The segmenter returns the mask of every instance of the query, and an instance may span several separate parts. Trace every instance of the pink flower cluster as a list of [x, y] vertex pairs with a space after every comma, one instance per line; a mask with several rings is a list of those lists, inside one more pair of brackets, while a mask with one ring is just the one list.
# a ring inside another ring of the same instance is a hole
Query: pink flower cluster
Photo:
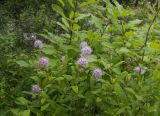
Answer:
[[81, 42], [80, 44], [81, 52], [80, 57], [77, 61], [77, 64], [82, 67], [86, 67], [88, 64], [88, 62], [87, 57], [92, 53], [92, 49], [88, 46], [87, 42]]
[[[45, 67], [48, 63], [48, 58], [44, 57], [41, 57], [39, 60], [39, 65], [41, 68], [45, 68]], [[34, 47], [38, 48], [40, 48], [38, 49], [43, 48], [43, 42], [40, 40], [35, 40], [34, 43]]]
[[93, 70], [92, 73], [92, 74], [96, 79], [100, 79], [102, 76], [102, 70], [99, 68], [97, 68]]
[[134, 69], [135, 72], [140, 73], [141, 71], [141, 67], [140, 66], [136, 66]]
[[137, 67], [134, 67], [134, 70], [136, 73], [143, 74], [141, 75], [145, 74], [146, 71], [139, 66], [135, 66]]
[[81, 48], [81, 52], [80, 56], [82, 57], [86, 57], [90, 55], [92, 52], [92, 48], [91, 50], [90, 46], [88, 46], [87, 42], [81, 42], [80, 46]]
[[[48, 62], [48, 58], [45, 57], [41, 57], [39, 60], [39, 65], [41, 68], [45, 68], [47, 66]], [[35, 40], [34, 43], [34, 47], [39, 48], [39, 49], [43, 48], [43, 42], [40, 40]], [[39, 93], [41, 90], [40, 86], [36, 84], [34, 85], [32, 85], [32, 92], [35, 93]]]
[[[92, 51], [91, 47], [86, 43], [88, 42], [81, 42], [80, 44], [81, 52], [80, 57], [77, 61], [77, 64], [82, 67], [86, 67], [88, 65], [88, 61], [87, 58], [90, 54], [91, 56]], [[103, 73], [102, 74], [102, 70], [99, 68], [97, 68], [93, 70], [92, 73], [92, 77], [93, 75], [96, 79], [97, 80], [101, 78]]]
[[81, 57], [77, 60], [77, 64], [78, 64], [82, 67], [86, 67], [88, 65], [88, 61], [85, 57]]
[[45, 57], [41, 57], [39, 60], [39, 64], [41, 68], [44, 68], [48, 63], [48, 59]]
[[34, 47], [39, 48], [43, 48], [43, 42], [40, 40], [35, 40], [34, 43]]
[[42, 89], [38, 86], [40, 85], [32, 85], [32, 92], [35, 93], [39, 93], [41, 90]]

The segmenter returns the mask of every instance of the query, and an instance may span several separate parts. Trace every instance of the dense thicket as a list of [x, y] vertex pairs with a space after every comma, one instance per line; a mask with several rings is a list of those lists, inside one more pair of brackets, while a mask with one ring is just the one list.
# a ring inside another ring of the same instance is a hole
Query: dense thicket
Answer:
[[111, 116], [119, 115], [126, 116], [160, 116], [160, 66], [159, 60], [160, 48], [160, 35], [159, 0], [116, 0], [90, 0], [5, 0], [1, 0], [0, 3], [0, 115], [3, 116]]

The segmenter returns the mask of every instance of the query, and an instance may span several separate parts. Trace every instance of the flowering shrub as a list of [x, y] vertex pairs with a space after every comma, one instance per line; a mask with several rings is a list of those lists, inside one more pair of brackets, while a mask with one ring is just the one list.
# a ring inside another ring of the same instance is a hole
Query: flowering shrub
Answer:
[[[160, 108], [159, 94], [160, 94], [159, 86], [160, 76], [159, 51], [160, 46], [158, 36], [159, 38], [159, 21], [159, 17], [156, 10], [153, 14], [147, 8], [143, 9], [146, 13], [147, 17], [143, 19], [138, 16], [139, 9], [133, 11], [129, 8], [123, 8], [122, 6], [115, 2], [115, 6], [107, 0], [100, 1], [96, 0], [81, 1], [75, 0], [58, 0], [57, 3], [52, 5], [53, 10], [57, 13], [56, 16], [60, 18], [56, 22], [57, 31], [55, 31], [45, 29], [43, 32], [36, 35], [42, 40], [35, 40], [32, 46], [40, 49], [34, 49], [29, 53], [24, 50], [16, 53], [18, 55], [13, 55], [9, 52], [11, 57], [7, 59], [7, 53], [12, 49], [4, 49], [4, 44], [7, 46], [14, 45], [11, 41], [8, 45], [4, 42], [0, 43], [1, 47], [0, 53], [4, 55], [1, 63], [0, 78], [2, 74], [0, 86], [1, 88], [0, 99], [2, 103], [0, 106], [0, 111], [3, 110], [3, 115], [28, 116], [80, 116], [120, 116], [137, 116], [156, 115], [158, 116]], [[101, 4], [105, 4], [103, 8]], [[1, 40], [5, 41], [5, 37]]]

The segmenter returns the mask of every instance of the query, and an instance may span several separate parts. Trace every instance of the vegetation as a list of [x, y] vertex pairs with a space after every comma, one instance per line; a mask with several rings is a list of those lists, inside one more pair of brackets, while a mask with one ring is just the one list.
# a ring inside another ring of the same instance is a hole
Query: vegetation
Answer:
[[3, 116], [160, 116], [160, 62], [159, 58], [160, 50], [160, 21], [159, 13], [160, 9], [160, 0], [151, 0], [153, 1], [142, 0], [124, 1], [120, 4], [113, 0], [47, 0], [1, 0], [0, 3], [0, 88], [0, 115]]

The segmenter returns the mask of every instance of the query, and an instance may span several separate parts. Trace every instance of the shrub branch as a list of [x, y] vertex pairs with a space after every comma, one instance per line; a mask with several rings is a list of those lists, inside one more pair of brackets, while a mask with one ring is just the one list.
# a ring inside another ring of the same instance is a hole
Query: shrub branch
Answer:
[[[146, 37], [143, 48], [145, 48], [147, 47], [147, 44], [149, 39], [149, 35], [151, 28], [155, 21], [158, 15], [158, 9], [150, 25], [149, 26], [148, 30], [147, 31]], [[142, 55], [142, 59], [141, 59], [143, 63], [145, 54], [145, 49], [144, 49]]]

